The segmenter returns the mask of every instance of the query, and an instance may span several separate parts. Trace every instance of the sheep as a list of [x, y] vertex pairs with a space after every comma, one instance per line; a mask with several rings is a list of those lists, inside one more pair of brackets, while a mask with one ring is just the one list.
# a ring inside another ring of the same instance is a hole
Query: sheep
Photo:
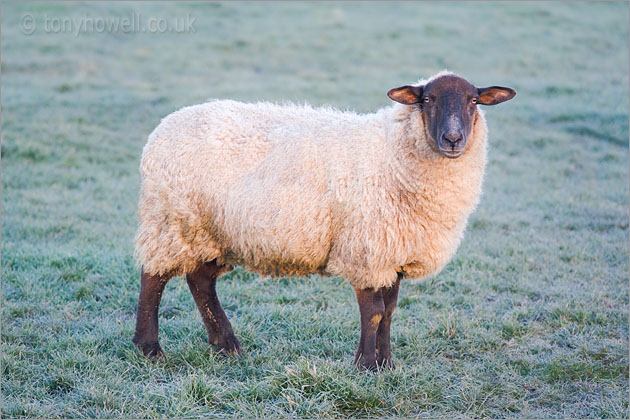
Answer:
[[135, 255], [142, 269], [134, 344], [148, 357], [164, 356], [158, 340], [158, 308], [165, 285], [173, 276], [184, 275], [207, 330], [209, 343], [226, 353], [241, 355], [241, 346], [215, 292], [216, 278], [238, 265], [266, 276], [304, 276], [315, 273], [345, 278], [355, 290], [360, 312], [361, 331], [354, 362], [359, 369], [376, 370], [383, 367], [394, 367], [390, 347], [390, 327], [402, 278], [419, 279], [439, 272], [453, 256], [462, 238], [468, 218], [479, 201], [486, 158], [487, 126], [477, 104], [494, 105], [515, 97], [514, 89], [497, 86], [477, 88], [457, 75], [445, 71], [419, 83], [389, 90], [388, 95], [396, 103], [370, 114], [342, 112], [332, 108], [263, 103], [249, 104], [226, 100], [216, 100], [182, 109], [164, 118], [150, 136], [142, 154], [139, 217]]

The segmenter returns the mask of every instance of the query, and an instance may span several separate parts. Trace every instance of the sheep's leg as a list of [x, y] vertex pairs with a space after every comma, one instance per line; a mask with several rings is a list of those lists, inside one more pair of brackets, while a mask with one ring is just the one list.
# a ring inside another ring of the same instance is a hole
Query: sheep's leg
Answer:
[[150, 275], [141, 270], [141, 285], [140, 294], [137, 311], [137, 316], [135, 333], [132, 342], [142, 351], [145, 356], [153, 358], [157, 357], [164, 356], [158, 340], [158, 311], [162, 294], [166, 284], [170, 278]]
[[391, 320], [397, 304], [399, 287], [402, 276], [399, 274], [395, 283], [390, 288], [382, 288], [381, 291], [385, 308], [384, 315], [377, 329], [376, 347], [377, 357], [377, 362], [379, 366], [387, 366], [393, 369], [395, 368], [391, 355], [390, 334]]
[[224, 353], [241, 355], [241, 347], [239, 342], [233, 332], [232, 327], [223, 309], [216, 293], [216, 281], [222, 267], [213, 262], [207, 263], [197, 270], [186, 275], [186, 279], [207, 331], [209, 343], [217, 347]]
[[359, 344], [355, 356], [355, 365], [362, 369], [375, 371], [378, 367], [376, 353], [376, 342], [377, 330], [384, 315], [385, 311], [385, 307], [381, 291], [373, 288], [363, 289], [354, 288], [359, 306], [361, 321], [361, 330]]

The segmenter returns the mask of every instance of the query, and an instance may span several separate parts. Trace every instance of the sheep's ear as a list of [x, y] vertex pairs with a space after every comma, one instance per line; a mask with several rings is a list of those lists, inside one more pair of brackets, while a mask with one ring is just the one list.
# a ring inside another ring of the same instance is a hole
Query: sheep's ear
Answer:
[[407, 105], [411, 105], [416, 104], [421, 102], [421, 99], [423, 90], [423, 86], [403, 86], [389, 90], [387, 94], [389, 98], [397, 102]]
[[495, 86], [490, 87], [478, 88], [478, 92], [479, 98], [478, 103], [485, 105], [495, 105], [506, 101], [512, 99], [516, 95], [516, 91], [512, 89], [507, 87]]

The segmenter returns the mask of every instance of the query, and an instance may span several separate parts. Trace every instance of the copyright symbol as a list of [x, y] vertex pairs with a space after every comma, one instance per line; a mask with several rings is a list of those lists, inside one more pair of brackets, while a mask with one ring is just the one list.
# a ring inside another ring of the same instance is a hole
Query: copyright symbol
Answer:
[[33, 34], [36, 29], [37, 24], [32, 14], [26, 14], [22, 16], [21, 24], [21, 28], [22, 32], [26, 35], [30, 35]]

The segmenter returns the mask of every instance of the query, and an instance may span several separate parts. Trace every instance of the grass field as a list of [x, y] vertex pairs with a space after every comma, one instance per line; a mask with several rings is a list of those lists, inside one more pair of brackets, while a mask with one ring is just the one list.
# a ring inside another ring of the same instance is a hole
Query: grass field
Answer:
[[[484, 417], [628, 417], [628, 3], [620, 3], [396, 3], [325, 3], [262, 4], [2, 3], [2, 353], [1, 357], [2, 417]], [[241, 359], [222, 357], [205, 344], [205, 331], [185, 282], [178, 277], [168, 284], [161, 307], [161, 342], [168, 358], [155, 362], [141, 357], [131, 343], [140, 272], [132, 258], [141, 150], [148, 134], [170, 111], [211, 98], [310, 102], [367, 112], [389, 104], [386, 90], [436, 73], [445, 67], [481, 86], [496, 84], [516, 88], [517, 99], [486, 111], [491, 144], [483, 197], [455, 259], [437, 277], [403, 284], [391, 335], [397, 370], [376, 374], [356, 372], [351, 358], [359, 336], [359, 314], [352, 289], [342, 278], [268, 279], [238, 269], [220, 281], [219, 293], [245, 351]], [[132, 18], [194, 19], [194, 31], [155, 33], [103, 31], [62, 33], [44, 25], [62, 18]], [[30, 36], [23, 32], [26, 15], [32, 15], [37, 26]]]

